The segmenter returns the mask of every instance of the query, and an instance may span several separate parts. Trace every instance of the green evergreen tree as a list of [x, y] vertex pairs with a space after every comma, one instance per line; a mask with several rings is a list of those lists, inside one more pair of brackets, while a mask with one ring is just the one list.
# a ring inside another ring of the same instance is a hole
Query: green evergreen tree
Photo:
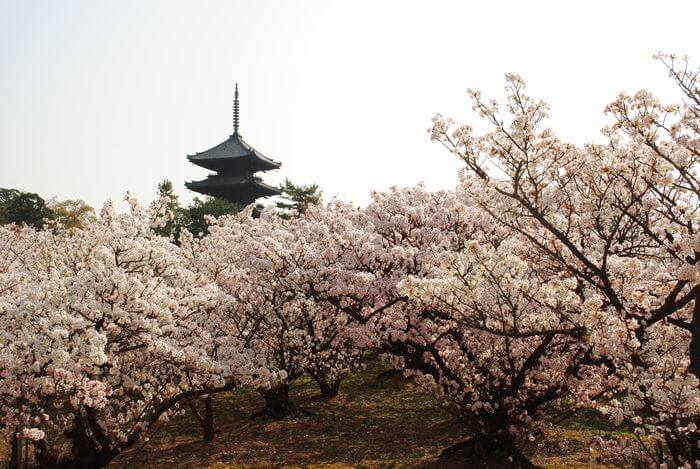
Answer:
[[321, 203], [322, 199], [322, 191], [320, 191], [318, 184], [302, 185], [293, 184], [289, 179], [285, 179], [284, 183], [279, 187], [281, 194], [282, 200], [276, 202], [276, 206], [279, 211], [280, 216], [284, 218], [289, 218], [296, 214], [303, 214], [310, 205], [316, 205]]
[[155, 230], [159, 235], [170, 237], [177, 243], [182, 229], [187, 228], [194, 236], [205, 236], [208, 232], [208, 226], [205, 217], [209, 215], [215, 217], [237, 213], [242, 209], [238, 205], [221, 198], [207, 196], [202, 199], [196, 197], [189, 206], [182, 206], [173, 190], [173, 183], [166, 179], [159, 183], [157, 192], [159, 200], [165, 197], [169, 198], [168, 209], [174, 217], [164, 226]]
[[159, 200], [166, 197], [170, 200], [167, 204], [167, 208], [172, 214], [172, 219], [163, 226], [156, 229], [156, 233], [163, 236], [171, 237], [177, 242], [182, 228], [188, 226], [189, 222], [189, 215], [187, 209], [181, 206], [179, 202], [178, 197], [174, 192], [172, 182], [168, 178], [159, 183], [157, 192]]
[[44, 225], [45, 221], [53, 219], [53, 213], [44, 200], [38, 194], [34, 193], [23, 192], [15, 189], [10, 189], [0, 188], [0, 224], [16, 223], [17, 224], [26, 224], [40, 230]]
[[188, 228], [191, 233], [196, 236], [205, 236], [208, 232], [208, 224], [205, 218], [207, 215], [217, 217], [238, 213], [242, 209], [238, 205], [221, 198], [207, 196], [203, 199], [195, 198], [192, 204], [187, 208], [188, 216]]

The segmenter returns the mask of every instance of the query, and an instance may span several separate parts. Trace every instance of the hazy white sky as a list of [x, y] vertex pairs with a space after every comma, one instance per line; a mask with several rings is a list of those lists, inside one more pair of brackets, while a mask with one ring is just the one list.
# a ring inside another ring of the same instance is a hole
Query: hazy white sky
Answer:
[[299, 183], [319, 182], [326, 195], [361, 203], [367, 202], [370, 190], [425, 181], [429, 188], [454, 187], [458, 163], [425, 134], [436, 111], [463, 120], [474, 120], [464, 91], [469, 87], [479, 88], [487, 95], [501, 97], [504, 72], [517, 72], [527, 80], [531, 94], [547, 99], [552, 107], [552, 126], [561, 137], [579, 143], [597, 139], [604, 120], [601, 109], [621, 91], [649, 88], [665, 99], [678, 99], [662, 68], [650, 58], [658, 50], [683, 53], [700, 63], [697, 20], [700, 15], [700, 2], [584, 1], [577, 2], [493, 1], [223, 1], [0, 1], [0, 187], [14, 187], [47, 197], [80, 198], [97, 207], [106, 199], [120, 200], [128, 189], [142, 200], [152, 200], [158, 181], [169, 177], [183, 200], [189, 201], [194, 195], [184, 188], [184, 181], [204, 177], [207, 172], [188, 163], [185, 156], [218, 144], [231, 133], [233, 88], [237, 80], [241, 90], [241, 134], [261, 152], [283, 163], [282, 169], [264, 176], [272, 184], [288, 177]]

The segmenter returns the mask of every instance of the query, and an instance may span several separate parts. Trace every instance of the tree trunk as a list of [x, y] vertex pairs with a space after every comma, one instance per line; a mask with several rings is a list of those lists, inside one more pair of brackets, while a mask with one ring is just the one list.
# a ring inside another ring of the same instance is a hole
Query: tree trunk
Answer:
[[317, 384], [322, 395], [325, 399], [329, 399], [335, 397], [338, 393], [341, 382], [341, 380], [339, 379], [332, 381], [328, 381], [325, 376], [313, 374], [315, 375], [311, 375]]
[[29, 441], [25, 438], [23, 442], [24, 452], [23, 458], [23, 462], [22, 466], [24, 469], [28, 469], [29, 465]]
[[87, 425], [82, 416], [78, 413], [75, 417], [73, 427], [65, 434], [71, 442], [71, 453], [69, 457], [65, 459], [61, 459], [55, 466], [60, 469], [67, 468], [83, 469], [92, 468], [102, 468], [106, 467], [115, 455], [109, 448], [102, 448], [97, 446], [92, 437]]
[[11, 453], [9, 462], [8, 467], [10, 469], [21, 469], [21, 439], [15, 434], [12, 439], [11, 446]]
[[522, 452], [509, 437], [495, 437], [479, 436], [455, 445], [443, 451], [435, 467], [463, 467], [485, 469], [507, 468], [516, 469], [533, 469], [538, 468]]
[[259, 390], [259, 392], [265, 400], [265, 408], [255, 415], [264, 416], [276, 420], [282, 419], [287, 417], [297, 410], [297, 408], [289, 397], [289, 385], [285, 383], [272, 388]]
[[34, 443], [34, 452], [36, 460], [40, 467], [55, 467], [57, 462], [57, 458], [55, 454], [49, 450], [45, 440], [40, 440], [35, 442]]
[[187, 403], [194, 416], [202, 428], [203, 441], [208, 443], [213, 441], [215, 436], [214, 423], [214, 413], [212, 395], [205, 395], [202, 399], [204, 406], [203, 412], [200, 412], [197, 406], [198, 399], [188, 399]]
[[695, 301], [693, 315], [690, 326], [691, 332], [691, 340], [689, 346], [689, 354], [691, 362], [690, 365], [690, 371], [700, 379], [700, 293], [697, 293]]
[[[700, 293], [696, 293], [695, 298], [693, 316], [691, 322], [691, 338], [689, 346], [690, 366], [690, 370], [696, 377], [700, 378]], [[700, 428], [688, 435], [689, 457], [690, 461], [696, 461], [700, 460]], [[700, 418], [696, 418], [696, 425], [700, 425]]]
[[215, 436], [214, 427], [214, 415], [213, 404], [211, 395], [207, 395], [204, 399], [204, 414], [202, 423], [203, 429], [203, 440], [208, 443], [213, 441]]

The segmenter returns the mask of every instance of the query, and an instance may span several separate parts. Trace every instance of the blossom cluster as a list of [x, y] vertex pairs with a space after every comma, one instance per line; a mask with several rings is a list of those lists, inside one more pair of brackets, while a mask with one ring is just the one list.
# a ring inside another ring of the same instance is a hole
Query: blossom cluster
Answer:
[[[13, 226], [0, 227], [1, 264], [0, 271], [0, 319], [3, 325], [0, 339], [0, 430], [11, 439], [20, 436], [39, 441], [45, 446], [64, 435], [72, 435], [73, 453], [82, 465], [104, 465], [158, 421], [169, 418], [183, 398], [234, 386], [262, 376], [256, 363], [235, 338], [218, 342], [214, 319], [224, 301], [216, 285], [203, 276], [187, 268], [178, 248], [165, 238], [153, 235], [153, 225], [160, 215], [157, 210], [145, 210], [129, 197], [131, 213], [119, 214], [107, 203], [99, 217], [79, 229], [56, 228], [39, 231]], [[42, 457], [51, 458], [57, 455], [42, 451]], [[48, 459], [38, 463], [50, 464]]]
[[[598, 446], [645, 466], [692, 467], [700, 466], [700, 328], [698, 275], [700, 206], [698, 176], [700, 152], [700, 84], [687, 62], [671, 55], [659, 55], [684, 95], [684, 105], [663, 105], [645, 90], [631, 96], [623, 94], [606, 108], [613, 122], [603, 130], [608, 143], [578, 147], [559, 141], [551, 130], [542, 127], [547, 117], [547, 105], [526, 95], [524, 81], [515, 75], [507, 76], [507, 100], [502, 114], [495, 101], [484, 101], [478, 92], [471, 92], [475, 110], [490, 124], [492, 131], [476, 136], [469, 127], [459, 127], [437, 115], [430, 135], [461, 158], [466, 165], [461, 177], [461, 192], [491, 218], [491, 223], [509, 231], [505, 255], [523, 258], [528, 269], [521, 272], [519, 281], [545, 275], [536, 284], [517, 288], [546, 306], [554, 299], [566, 301], [552, 312], [539, 311], [536, 329], [571, 330], [587, 356], [585, 366], [601, 365], [596, 382], [605, 399], [596, 405], [616, 423], [630, 428], [637, 440], [604, 441]], [[456, 300], [460, 311], [467, 310], [482, 296], [480, 284], [469, 282], [474, 268], [459, 259], [452, 269], [458, 286], [466, 282], [469, 291], [454, 298], [459, 289], [422, 282], [413, 287], [419, 297], [447, 303], [442, 309], [453, 308]], [[558, 277], [569, 284], [569, 291], [550, 290], [554, 297], [537, 291]], [[507, 296], [510, 283], [499, 274], [497, 292]], [[520, 306], [511, 296], [505, 311]], [[498, 241], [494, 253], [504, 248], [504, 242]], [[504, 310], [494, 297], [490, 303]], [[513, 327], [510, 321], [496, 327]]]

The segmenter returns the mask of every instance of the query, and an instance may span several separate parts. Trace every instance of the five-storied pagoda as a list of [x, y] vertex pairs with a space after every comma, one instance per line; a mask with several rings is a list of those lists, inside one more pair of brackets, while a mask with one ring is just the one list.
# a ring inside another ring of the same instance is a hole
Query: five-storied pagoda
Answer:
[[254, 202], [257, 198], [277, 195], [281, 192], [277, 189], [264, 183], [255, 173], [280, 168], [281, 164], [266, 157], [254, 149], [242, 139], [239, 133], [239, 99], [238, 86], [236, 83], [234, 102], [233, 127], [233, 134], [225, 141], [203, 152], [187, 156], [188, 160], [196, 165], [216, 172], [216, 174], [210, 174], [206, 179], [199, 181], [185, 182], [187, 189], [203, 194], [223, 198], [242, 207]]

